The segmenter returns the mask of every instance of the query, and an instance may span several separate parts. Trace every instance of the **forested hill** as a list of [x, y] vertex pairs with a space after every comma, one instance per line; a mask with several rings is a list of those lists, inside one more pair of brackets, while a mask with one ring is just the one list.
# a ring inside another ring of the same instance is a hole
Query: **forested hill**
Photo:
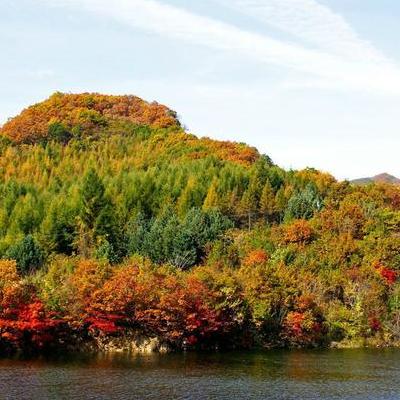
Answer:
[[77, 338], [83, 341], [116, 337], [139, 331], [174, 348], [192, 347], [309, 346], [326, 345], [333, 342], [395, 344], [400, 340], [400, 287], [398, 283], [400, 236], [400, 186], [382, 183], [359, 186], [337, 181], [330, 175], [310, 168], [299, 171], [285, 171], [255, 149], [244, 144], [200, 138], [186, 132], [173, 111], [156, 103], [148, 103], [134, 96], [79, 95], [56, 93], [47, 100], [28, 108], [1, 127], [0, 158], [0, 351], [15, 349], [46, 349], [64, 345]]
[[161, 161], [176, 161], [183, 157], [187, 159], [196, 159], [214, 156], [219, 159], [233, 161], [244, 164], [251, 164], [260, 156], [254, 148], [241, 144], [204, 139], [199, 139], [184, 132], [175, 112], [166, 107], [155, 102], [149, 103], [135, 96], [111, 96], [87, 93], [83, 94], [71, 94], [55, 93], [48, 99], [23, 110], [21, 114], [11, 119], [1, 127], [0, 134], [14, 144], [36, 144], [55, 143], [66, 144], [71, 140], [87, 142], [92, 142], [98, 139], [104, 139], [110, 136], [129, 136], [137, 139], [135, 145], [140, 148], [132, 147], [128, 149], [135, 152], [136, 165]]

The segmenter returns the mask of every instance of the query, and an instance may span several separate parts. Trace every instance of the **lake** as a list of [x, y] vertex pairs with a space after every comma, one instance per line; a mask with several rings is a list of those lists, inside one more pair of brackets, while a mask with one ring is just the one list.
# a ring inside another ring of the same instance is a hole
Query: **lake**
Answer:
[[383, 350], [334, 350], [241, 352], [219, 353], [191, 353], [141, 356], [113, 355], [74, 355], [35, 360], [7, 359], [0, 360], [0, 399], [188, 399], [364, 399], [400, 399], [400, 350], [387, 349]]

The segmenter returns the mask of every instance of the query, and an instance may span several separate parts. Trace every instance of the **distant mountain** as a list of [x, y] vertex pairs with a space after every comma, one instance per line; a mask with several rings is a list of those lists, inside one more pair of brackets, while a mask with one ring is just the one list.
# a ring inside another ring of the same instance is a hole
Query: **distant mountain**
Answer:
[[383, 173], [372, 177], [355, 179], [350, 182], [357, 185], [365, 185], [371, 183], [383, 183], [400, 184], [400, 179], [394, 176], [387, 173]]

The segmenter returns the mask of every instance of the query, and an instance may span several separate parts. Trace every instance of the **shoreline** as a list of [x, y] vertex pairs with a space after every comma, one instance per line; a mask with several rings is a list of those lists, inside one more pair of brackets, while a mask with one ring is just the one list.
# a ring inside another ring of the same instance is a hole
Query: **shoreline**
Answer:
[[339, 342], [332, 342], [326, 345], [300, 346], [289, 346], [279, 343], [264, 345], [246, 346], [223, 346], [215, 344], [208, 346], [189, 346], [185, 345], [177, 346], [173, 346], [160, 338], [153, 336], [145, 336], [136, 332], [125, 336], [113, 337], [98, 336], [84, 339], [82, 338], [76, 338], [77, 342], [64, 345], [60, 345], [50, 344], [47, 348], [40, 349], [32, 347], [0, 349], [0, 358], [4, 359], [16, 357], [37, 356], [45, 356], [51, 354], [63, 355], [66, 354], [80, 354], [105, 355], [122, 354], [135, 356], [140, 355], [174, 354], [191, 353], [212, 353], [266, 351], [264, 352], [279, 350], [295, 351], [300, 350], [345, 350], [368, 349], [372, 350], [387, 349], [400, 349], [400, 341], [383, 342], [374, 338], [346, 340]]

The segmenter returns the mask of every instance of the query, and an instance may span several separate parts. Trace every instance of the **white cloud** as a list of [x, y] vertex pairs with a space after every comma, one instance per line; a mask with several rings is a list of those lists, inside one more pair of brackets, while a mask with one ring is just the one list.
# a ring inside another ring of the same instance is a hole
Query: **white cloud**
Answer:
[[[285, 21], [283, 10], [279, 26], [289, 26], [292, 19], [296, 21], [296, 13], [302, 10], [304, 22], [297, 24], [292, 32], [300, 34], [304, 31], [303, 39], [320, 41], [324, 50], [309, 49], [303, 46], [290, 44], [264, 35], [247, 31], [232, 25], [154, 0], [72, 0], [42, 0], [52, 5], [56, 4], [76, 6], [112, 19], [136, 28], [155, 33], [162, 36], [181, 40], [191, 43], [216, 49], [234, 52], [242, 57], [250, 58], [263, 63], [277, 65], [306, 74], [309, 83], [313, 80], [309, 78], [314, 76], [316, 82], [326, 81], [325, 87], [334, 87], [340, 89], [369, 91], [386, 94], [400, 95], [400, 70], [389, 62], [382, 62], [382, 57], [371, 47], [360, 40], [340, 17], [333, 14], [327, 9], [310, 0], [267, 0], [261, 4], [283, 4], [282, 9], [289, 15]], [[345, 53], [351, 56], [354, 46], [364, 57], [343, 57], [340, 46], [342, 39], [335, 38], [335, 33], [328, 35], [330, 30], [343, 36], [343, 42], [347, 43]], [[254, 5], [262, 3], [254, 1], [234, 0], [238, 4], [253, 4], [253, 11], [257, 10]], [[289, 7], [290, 3], [299, 3], [295, 12]], [[325, 29], [323, 24], [330, 21], [335, 30], [329, 26]], [[317, 24], [318, 16], [326, 18]], [[301, 4], [310, 6], [301, 8]]]
[[305, 41], [305, 42], [318, 47], [323, 50], [351, 60], [358, 60], [362, 59], [369, 62], [388, 62], [385, 56], [372, 46], [369, 42], [362, 40], [348, 22], [340, 15], [336, 13], [326, 6], [321, 4], [314, 0], [218, 0], [218, 1], [243, 13], [253, 17], [269, 25], [291, 34]]

